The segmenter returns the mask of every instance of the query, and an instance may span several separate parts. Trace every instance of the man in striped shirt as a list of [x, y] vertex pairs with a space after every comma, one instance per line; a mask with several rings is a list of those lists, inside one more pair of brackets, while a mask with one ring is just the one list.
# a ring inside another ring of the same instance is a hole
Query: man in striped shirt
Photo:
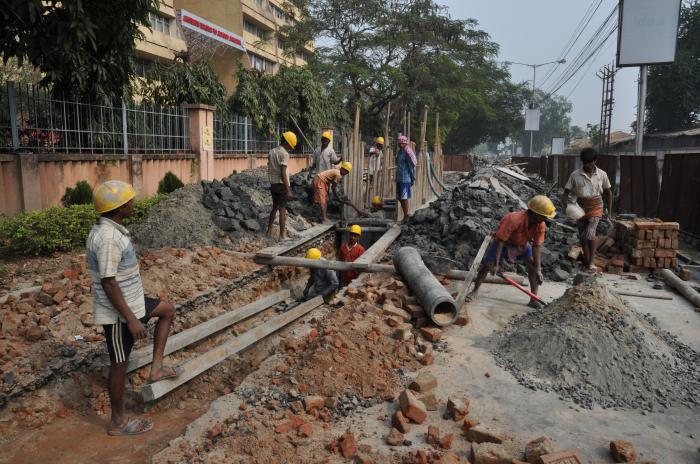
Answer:
[[131, 185], [120, 181], [107, 181], [95, 190], [95, 208], [102, 215], [91, 230], [86, 243], [88, 269], [93, 281], [93, 307], [94, 323], [103, 325], [110, 359], [109, 392], [112, 412], [108, 435], [133, 435], [147, 432], [153, 428], [153, 423], [147, 420], [127, 417], [125, 413], [124, 396], [127, 368], [130, 353], [135, 341], [148, 336], [145, 326], [149, 318], [157, 318], [154, 334], [154, 345], [149, 382], [154, 382], [168, 378], [176, 377], [179, 373], [177, 369], [163, 366], [163, 354], [175, 311], [173, 303], [145, 297], [136, 255], [127, 230], [123, 225], [124, 220], [133, 214], [135, 191]]

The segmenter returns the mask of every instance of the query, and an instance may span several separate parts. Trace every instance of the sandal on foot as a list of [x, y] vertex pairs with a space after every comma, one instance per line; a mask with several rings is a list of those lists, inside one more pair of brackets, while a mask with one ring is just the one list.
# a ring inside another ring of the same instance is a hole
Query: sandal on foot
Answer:
[[128, 417], [124, 423], [120, 426], [111, 425], [107, 432], [111, 436], [126, 436], [142, 434], [151, 430], [154, 426], [153, 422], [148, 420]]
[[151, 384], [162, 380], [178, 377], [182, 372], [182, 369], [179, 367], [164, 367], [160, 369], [167, 371], [169, 370], [169, 373], [160, 378], [156, 380], [152, 379], [149, 375], [149, 382], [147, 383]]

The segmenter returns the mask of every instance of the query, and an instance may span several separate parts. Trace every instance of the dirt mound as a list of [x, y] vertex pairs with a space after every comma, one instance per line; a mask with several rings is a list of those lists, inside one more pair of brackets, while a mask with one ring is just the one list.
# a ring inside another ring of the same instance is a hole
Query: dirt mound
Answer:
[[505, 330], [495, 335], [496, 346], [494, 352], [500, 364], [510, 371], [522, 384], [532, 389], [553, 390], [586, 408], [591, 408], [597, 404], [604, 408], [623, 407], [650, 410], [682, 403], [689, 407], [700, 404], [700, 379], [696, 376], [700, 365], [700, 355], [657, 327], [652, 319], [643, 317], [630, 308], [603, 283], [592, 279], [570, 289], [560, 298], [543, 310], [529, 313], [513, 320]]
[[219, 235], [219, 230], [211, 219], [211, 214], [201, 202], [202, 194], [202, 186], [195, 184], [191, 184], [172, 192], [166, 199], [152, 207], [144, 219], [130, 227], [130, 230], [136, 246], [139, 250], [148, 249], [157, 249], [165, 247], [183, 248], [219, 245], [223, 243]]

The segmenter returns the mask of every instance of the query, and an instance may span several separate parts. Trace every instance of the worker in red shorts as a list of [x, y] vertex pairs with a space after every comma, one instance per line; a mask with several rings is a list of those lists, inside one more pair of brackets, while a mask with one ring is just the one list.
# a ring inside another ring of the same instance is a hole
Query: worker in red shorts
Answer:
[[[342, 244], [339, 250], [338, 255], [339, 260], [345, 262], [353, 262], [365, 252], [365, 248], [359, 243], [359, 238], [361, 235], [361, 227], [358, 225], [352, 225], [349, 229], [349, 242]], [[360, 274], [356, 271], [343, 271], [341, 274], [341, 281], [343, 285], [347, 285]]]

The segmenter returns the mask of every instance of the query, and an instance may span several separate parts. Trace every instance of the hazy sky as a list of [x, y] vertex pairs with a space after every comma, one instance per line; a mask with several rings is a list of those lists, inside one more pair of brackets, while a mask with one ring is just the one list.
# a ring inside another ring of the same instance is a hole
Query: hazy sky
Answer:
[[[448, 6], [452, 17], [456, 19], [475, 18], [479, 23], [479, 28], [489, 33], [493, 41], [500, 45], [500, 59], [504, 61], [516, 61], [526, 63], [541, 63], [556, 60], [586, 11], [591, 4], [591, 0], [437, 0], [438, 4]], [[585, 128], [586, 123], [598, 124], [600, 120], [600, 108], [602, 88], [602, 82], [595, 74], [603, 66], [614, 61], [616, 50], [616, 34], [614, 34], [596, 58], [591, 60], [565, 85], [559, 90], [558, 94], [569, 98], [573, 104], [572, 123]], [[613, 111], [612, 130], [630, 131], [630, 123], [636, 119], [636, 109], [638, 68], [623, 68], [616, 74], [615, 89], [615, 106]], [[617, 4], [617, 0], [604, 0], [567, 58], [571, 60]], [[511, 65], [511, 72], [514, 82], [532, 81], [532, 68], [523, 66]], [[537, 88], [549, 70], [549, 65], [537, 69]], [[544, 84], [545, 90], [553, 79]]]

